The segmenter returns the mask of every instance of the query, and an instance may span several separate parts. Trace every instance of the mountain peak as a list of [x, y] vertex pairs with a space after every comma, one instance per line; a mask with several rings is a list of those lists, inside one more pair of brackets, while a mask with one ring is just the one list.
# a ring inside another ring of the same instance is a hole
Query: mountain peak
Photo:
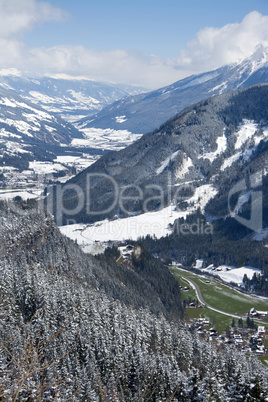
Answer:
[[[74, 205], [80, 205], [79, 194], [65, 193], [65, 201], [69, 211], [64, 217], [62, 211], [52, 211], [60, 224], [65, 223], [69, 219], [73, 219], [78, 222], [89, 223], [108, 218], [113, 220], [116, 216], [121, 218], [155, 211], [176, 202], [176, 196], [180, 204], [180, 187], [188, 183], [192, 183], [190, 203], [199, 198], [205, 202], [210, 196], [214, 196], [215, 189], [226, 189], [226, 185], [218, 186], [218, 183], [230, 178], [231, 173], [236, 178], [243, 174], [243, 170], [254, 160], [252, 168], [256, 166], [266, 167], [266, 162], [260, 162], [261, 154], [265, 157], [262, 148], [268, 137], [267, 122], [268, 84], [261, 84], [214, 96], [186, 108], [165, 123], [158, 129], [141, 137], [138, 141], [126, 148], [116, 153], [108, 153], [79, 175], [73, 178], [69, 183], [79, 186], [82, 192], [91, 194], [84, 206], [79, 210], [79, 214], [69, 212], [75, 210]], [[139, 189], [142, 195], [137, 203], [137, 198], [133, 197], [133, 188]], [[161, 190], [162, 198], [152, 197], [154, 187]], [[203, 193], [195, 193], [195, 186]], [[124, 194], [124, 206], [120, 194]], [[90, 193], [87, 187], [90, 181]], [[260, 160], [256, 163], [258, 155]], [[54, 191], [50, 191], [51, 197]]]
[[[241, 88], [246, 88], [253, 85], [268, 82], [268, 48], [263, 45], [259, 45], [251, 56], [235, 64], [224, 66], [215, 70], [192, 76], [183, 79], [163, 88], [123, 99], [119, 102], [109, 105], [92, 117], [92, 115], [85, 118], [78, 123], [86, 127], [92, 127], [105, 129], [110, 128], [118, 130], [127, 130], [133, 133], [143, 134], [157, 129], [159, 126], [186, 107], [214, 95], [235, 90]], [[119, 120], [117, 116], [125, 116], [123, 120]]]
[[249, 63], [252, 67], [250, 72], [253, 73], [259, 69], [263, 67], [268, 66], [268, 48], [261, 44], [259, 44], [255, 49], [253, 53], [247, 58], [236, 64], [239, 65], [249, 65]]
[[264, 60], [266, 63], [268, 60], [268, 46], [264, 46], [263, 44], [259, 44], [255, 49], [255, 50], [251, 56], [250, 55], [250, 59], [255, 60]]

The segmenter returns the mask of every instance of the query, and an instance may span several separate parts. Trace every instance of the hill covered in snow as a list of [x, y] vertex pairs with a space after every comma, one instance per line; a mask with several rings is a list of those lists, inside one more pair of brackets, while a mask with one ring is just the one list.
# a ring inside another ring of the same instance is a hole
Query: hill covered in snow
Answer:
[[124, 98], [109, 105], [95, 115], [82, 119], [79, 123], [79, 127], [84, 128], [93, 127], [102, 128], [125, 129], [133, 133], [146, 133], [156, 129], [168, 119], [172, 117], [186, 107], [208, 97], [242, 88], [246, 88], [255, 84], [268, 82], [268, 49], [263, 47], [259, 47], [256, 52], [246, 59], [234, 64], [224, 66], [216, 70], [188, 77], [160, 89]]

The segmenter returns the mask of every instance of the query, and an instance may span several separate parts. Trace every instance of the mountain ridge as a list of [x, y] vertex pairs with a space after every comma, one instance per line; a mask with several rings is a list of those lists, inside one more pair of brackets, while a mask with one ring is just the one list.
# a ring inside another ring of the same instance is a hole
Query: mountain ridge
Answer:
[[167, 120], [184, 108], [190, 105], [214, 95], [250, 86], [268, 81], [268, 52], [267, 48], [259, 47], [249, 58], [233, 64], [224, 66], [212, 71], [190, 76], [165, 87], [143, 94], [133, 96], [129, 96], [114, 103], [106, 107], [97, 114], [89, 119], [85, 118], [79, 121], [78, 124], [81, 128], [90, 127], [121, 129], [126, 129], [136, 134], [149, 132], [157, 128]]
[[0, 71], [0, 88], [14, 92], [21, 96], [25, 99], [42, 107], [48, 111], [61, 116], [71, 122], [79, 119], [83, 116], [95, 113], [100, 110], [105, 106], [114, 101], [131, 94], [137, 94], [145, 90], [143, 88], [127, 85], [99, 82], [94, 80], [65, 78], [45, 77], [38, 77], [34, 78], [11, 74], [2, 76]]
[[[76, 216], [78, 222], [91, 222], [107, 218], [122, 217], [141, 212], [143, 206], [148, 207], [150, 198], [150, 210], [155, 210], [162, 206], [167, 205], [168, 189], [169, 185], [173, 189], [169, 201], [173, 200], [174, 194], [178, 194], [178, 188], [184, 187], [187, 182], [192, 181], [189, 199], [200, 186], [209, 185], [218, 193], [221, 187], [226, 188], [224, 182], [232, 177], [233, 182], [238, 181], [240, 176], [246, 174], [246, 166], [252, 166], [253, 171], [265, 168], [265, 149], [261, 150], [267, 142], [268, 130], [268, 84], [262, 84], [243, 89], [237, 90], [212, 97], [185, 109], [162, 125], [159, 129], [145, 135], [133, 144], [121, 151], [107, 153], [94, 164], [71, 180], [70, 184], [78, 186], [82, 193], [86, 191], [86, 176], [92, 178], [90, 189], [90, 207], [84, 205]], [[131, 199], [124, 199], [126, 214], [120, 206], [119, 198], [114, 208], [110, 208], [109, 213], [100, 214], [114, 203], [115, 182], [118, 192]], [[71, 209], [74, 202], [78, 202], [79, 195], [66, 191], [64, 202], [66, 207]], [[163, 190], [163, 201], [157, 192], [157, 186]], [[141, 189], [140, 197], [137, 186]], [[260, 153], [264, 151], [262, 159]], [[70, 218], [76, 218], [70, 214]]]
[[0, 88], [0, 142], [1, 146], [0, 153], [1, 156], [0, 161], [0, 166], [13, 166], [27, 169], [29, 160], [52, 160], [60, 149], [69, 146], [74, 138], [82, 139], [83, 135], [74, 127], [60, 117], [50, 113], [39, 106], [31, 103], [13, 92], [4, 90]]

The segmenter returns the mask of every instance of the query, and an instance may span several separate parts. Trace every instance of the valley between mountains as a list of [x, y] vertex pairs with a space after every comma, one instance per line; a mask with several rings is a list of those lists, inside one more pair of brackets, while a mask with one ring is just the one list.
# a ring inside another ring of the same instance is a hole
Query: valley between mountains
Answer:
[[37, 79], [8, 75], [0, 79], [0, 400], [115, 401], [266, 401], [268, 396], [268, 337], [268, 50], [260, 46], [250, 58], [197, 76], [192, 76], [159, 90], [147, 92], [142, 88], [83, 80], [59, 79], [48, 77]]

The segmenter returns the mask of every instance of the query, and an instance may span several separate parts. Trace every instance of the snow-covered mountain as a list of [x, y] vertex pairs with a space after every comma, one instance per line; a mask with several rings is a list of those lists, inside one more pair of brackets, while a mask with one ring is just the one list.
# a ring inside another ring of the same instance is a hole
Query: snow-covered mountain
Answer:
[[0, 88], [15, 92], [27, 100], [40, 106], [52, 113], [59, 114], [67, 120], [71, 122], [77, 120], [83, 116], [94, 114], [109, 104], [130, 94], [134, 95], [145, 91], [145, 89], [129, 85], [98, 82], [93, 80], [81, 79], [72, 79], [71, 77], [61, 78], [44, 77], [36, 78], [31, 78], [15, 75], [11, 70], [10, 74], [0, 75]]
[[[0, 331], [2, 344], [0, 361], [1, 389], [7, 400], [55, 400], [55, 393], [60, 401], [127, 401], [214, 400], [239, 401], [244, 394], [248, 401], [264, 400], [263, 395], [267, 394], [267, 368], [255, 358], [250, 349], [241, 352], [241, 348], [211, 340], [210, 336], [199, 337], [192, 324], [190, 328], [182, 322], [183, 312], [180, 290], [176, 279], [161, 262], [142, 249], [126, 264], [115, 262], [118, 254], [116, 249], [107, 250], [107, 254], [97, 259], [84, 254], [75, 243], [60, 235], [50, 216], [42, 214], [31, 203], [0, 203], [0, 285], [2, 301], [0, 305]], [[234, 304], [239, 299], [239, 295], [233, 295]]]
[[50, 113], [38, 106], [27, 101], [13, 92], [0, 89], [0, 166], [27, 167], [28, 162], [35, 159], [44, 160], [50, 160], [57, 153], [56, 149], [69, 146], [74, 138], [79, 139], [83, 138], [82, 133], [75, 128], [60, 117]]
[[[83, 133], [76, 128], [73, 124], [68, 122], [59, 115], [52, 113], [9, 90], [0, 89], [0, 174], [5, 169], [5, 181], [1, 184], [10, 187], [18, 186], [29, 184], [29, 176], [40, 174], [72, 175], [86, 168], [95, 161], [108, 150], [119, 150], [132, 143], [138, 138], [126, 130], [121, 131], [96, 129], [88, 129]], [[19, 176], [18, 171], [22, 172]]]
[[[185, 109], [163, 125], [157, 131], [147, 134], [130, 146], [118, 152], [111, 152], [105, 155], [94, 164], [69, 182], [78, 186], [83, 193], [83, 201], [78, 214], [72, 207], [77, 204], [80, 194], [65, 192], [65, 204], [69, 211], [66, 216], [62, 216], [62, 210], [56, 211], [56, 215], [64, 222], [68, 217], [78, 222], [92, 222], [107, 218], [124, 217], [161, 209], [168, 205], [173, 205], [183, 211], [188, 208], [195, 211], [199, 205], [204, 212], [210, 200], [208, 212], [212, 216], [228, 215], [228, 194], [237, 181], [245, 180], [243, 191], [236, 207], [242, 210], [251, 198], [246, 196], [247, 191], [248, 175], [263, 172], [264, 189], [268, 170], [268, 84], [260, 84], [246, 89], [225, 93], [208, 99]], [[173, 218], [163, 219], [164, 225], [171, 223], [180, 216], [173, 214]], [[264, 205], [267, 210], [266, 192], [263, 191]], [[264, 217], [265, 227], [268, 226], [268, 218], [267, 213]], [[89, 194], [90, 184], [90, 198], [85, 200], [85, 196]]]
[[245, 88], [255, 84], [268, 82], [268, 48], [259, 47], [252, 56], [235, 64], [225, 66], [216, 70], [188, 77], [173, 84], [157, 90], [133, 96], [129, 96], [116, 102], [106, 107], [94, 116], [82, 119], [79, 123], [80, 128], [94, 127], [99, 128], [125, 129], [133, 133], [145, 133], [154, 130], [185, 107], [214, 95], [240, 88]]

